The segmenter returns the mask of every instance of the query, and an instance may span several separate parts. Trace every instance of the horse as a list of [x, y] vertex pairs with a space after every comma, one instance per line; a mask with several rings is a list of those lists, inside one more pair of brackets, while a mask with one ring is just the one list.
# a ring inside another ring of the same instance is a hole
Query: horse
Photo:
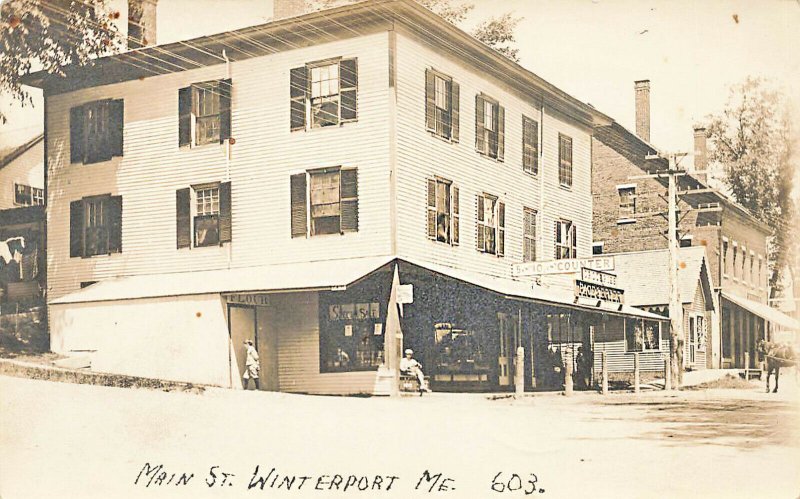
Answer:
[[772, 393], [777, 393], [778, 389], [779, 377], [781, 367], [790, 367], [796, 364], [795, 358], [795, 353], [791, 345], [768, 342], [764, 340], [760, 340], [758, 344], [758, 351], [764, 355], [767, 369], [766, 386], [766, 392], [770, 393], [770, 376], [774, 370], [775, 376], [775, 387]]

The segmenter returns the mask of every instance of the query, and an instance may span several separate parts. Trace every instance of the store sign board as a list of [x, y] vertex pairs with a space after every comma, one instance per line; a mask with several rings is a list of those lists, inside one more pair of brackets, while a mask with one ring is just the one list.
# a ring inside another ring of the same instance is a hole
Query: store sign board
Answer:
[[397, 303], [402, 304], [409, 304], [413, 303], [413, 284], [408, 284], [404, 285], [399, 285], [397, 292]]
[[613, 256], [598, 256], [590, 258], [568, 259], [538, 262], [529, 262], [512, 264], [512, 275], [516, 277], [521, 276], [531, 276], [555, 274], [576, 273], [580, 272], [582, 268], [588, 268], [596, 270], [605, 271], [614, 270], [615, 266], [615, 261]]
[[623, 303], [624, 290], [596, 283], [576, 279], [576, 296], [600, 300], [602, 301], [614, 303]]
[[616, 275], [608, 272], [592, 269], [587, 267], [581, 268], [581, 281], [589, 282], [603, 286], [616, 287]]
[[269, 305], [269, 294], [229, 294], [224, 296], [225, 301], [229, 304], [236, 304], [249, 305], [264, 306]]
[[343, 321], [380, 319], [380, 304], [376, 302], [371, 303], [359, 303], [335, 304], [329, 305], [329, 310], [328, 319], [331, 321]]

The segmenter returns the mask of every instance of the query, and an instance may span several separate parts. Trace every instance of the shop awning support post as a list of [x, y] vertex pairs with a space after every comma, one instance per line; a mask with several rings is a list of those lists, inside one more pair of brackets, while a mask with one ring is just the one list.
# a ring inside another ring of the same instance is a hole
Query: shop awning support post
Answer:
[[515, 369], [515, 377], [514, 381], [515, 385], [515, 393], [516, 397], [521, 397], [524, 395], [525, 383], [524, 368], [525, 364], [524, 359], [525, 355], [523, 346], [518, 346], [516, 350]]
[[607, 353], [604, 349], [601, 353], [602, 370], [601, 391], [602, 395], [608, 395], [608, 374], [607, 357]]
[[634, 352], [634, 393], [640, 393], [640, 363], [639, 352]]

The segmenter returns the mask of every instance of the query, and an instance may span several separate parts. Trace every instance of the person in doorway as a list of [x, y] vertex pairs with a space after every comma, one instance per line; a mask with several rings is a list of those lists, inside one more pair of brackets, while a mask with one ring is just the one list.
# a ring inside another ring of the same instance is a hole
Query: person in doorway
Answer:
[[592, 350], [588, 348], [588, 352], [584, 352], [584, 346], [579, 346], [576, 360], [578, 375], [578, 384], [579, 388], [587, 390], [591, 388], [592, 358]]
[[413, 350], [409, 349], [405, 349], [405, 357], [400, 360], [400, 370], [402, 374], [410, 376], [416, 377], [418, 381], [420, 391], [430, 391], [425, 382], [424, 375], [421, 364], [415, 359], [413, 359]]
[[244, 344], [246, 348], [246, 357], [245, 370], [243, 376], [243, 386], [246, 391], [249, 387], [249, 380], [252, 378], [254, 382], [256, 390], [260, 390], [259, 375], [260, 368], [259, 361], [259, 355], [251, 340], [245, 340]]

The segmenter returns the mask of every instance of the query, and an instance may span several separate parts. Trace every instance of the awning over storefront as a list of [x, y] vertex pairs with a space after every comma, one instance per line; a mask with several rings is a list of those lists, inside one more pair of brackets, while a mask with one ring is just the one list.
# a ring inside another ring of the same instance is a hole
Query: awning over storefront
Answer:
[[790, 317], [778, 310], [767, 305], [724, 292], [722, 292], [722, 297], [727, 300], [745, 309], [769, 322], [786, 329], [796, 330], [800, 330], [800, 322]]
[[[581, 298], [577, 301], [574, 294], [570, 290], [556, 286], [541, 286], [532, 281], [526, 281], [488, 275], [421, 261], [404, 257], [400, 260], [442, 275], [470, 284], [474, 285], [510, 298], [540, 302], [544, 304], [561, 305], [588, 311], [609, 313], [659, 320], [668, 320], [667, 318], [628, 305]], [[403, 273], [400, 277], [403, 283]]]
[[274, 292], [279, 291], [341, 289], [393, 261], [394, 257], [384, 256], [308, 262], [230, 269], [118, 277], [105, 280], [51, 301], [51, 305], [105, 301], [221, 293]]

